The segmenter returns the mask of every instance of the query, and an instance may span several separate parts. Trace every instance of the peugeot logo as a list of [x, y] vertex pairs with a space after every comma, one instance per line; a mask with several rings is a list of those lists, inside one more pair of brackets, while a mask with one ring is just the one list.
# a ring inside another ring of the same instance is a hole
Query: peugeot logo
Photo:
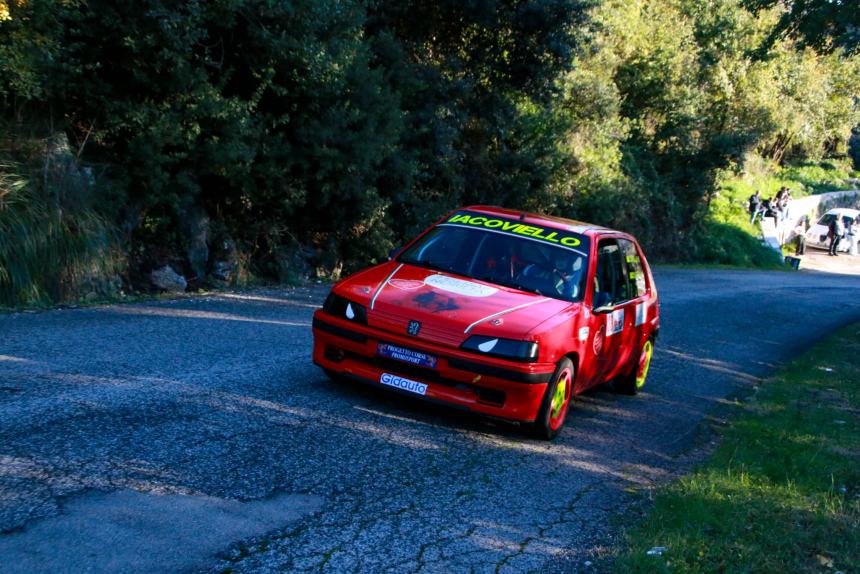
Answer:
[[413, 336], [417, 336], [419, 333], [422, 324], [418, 321], [410, 320], [407, 326], [407, 333]]

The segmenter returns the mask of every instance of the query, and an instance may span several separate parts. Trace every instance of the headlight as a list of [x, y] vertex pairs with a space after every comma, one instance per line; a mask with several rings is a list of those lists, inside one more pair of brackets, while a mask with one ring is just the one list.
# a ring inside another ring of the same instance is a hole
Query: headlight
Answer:
[[367, 313], [365, 307], [349, 300], [332, 292], [328, 296], [323, 306], [324, 311], [334, 316], [347, 319], [362, 324], [367, 324]]
[[462, 344], [461, 349], [479, 354], [501, 358], [514, 361], [525, 362], [535, 362], [538, 357], [538, 344], [534, 342], [523, 341], [479, 335], [472, 335]]

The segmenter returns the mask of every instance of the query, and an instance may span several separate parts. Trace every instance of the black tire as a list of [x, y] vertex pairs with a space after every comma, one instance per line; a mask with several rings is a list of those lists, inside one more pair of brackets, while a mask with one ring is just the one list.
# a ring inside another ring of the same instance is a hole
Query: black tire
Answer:
[[[653, 340], [650, 339], [645, 342], [641, 348], [637, 350], [636, 359], [632, 366], [629, 374], [619, 376], [614, 379], [612, 383], [613, 391], [619, 394], [634, 396], [638, 393], [646, 381], [648, 370], [653, 352]], [[640, 369], [640, 365], [643, 359], [643, 353], [648, 353], [646, 370], [641, 382], [638, 379]]]
[[[543, 440], [552, 440], [558, 435], [565, 423], [567, 414], [574, 401], [574, 387], [576, 368], [572, 361], [568, 358], [563, 358], [558, 364], [552, 378], [547, 386], [536, 420], [529, 427], [530, 435]], [[567, 378], [565, 391], [566, 399], [562, 410], [557, 416], [553, 418], [553, 399], [561, 380]]]

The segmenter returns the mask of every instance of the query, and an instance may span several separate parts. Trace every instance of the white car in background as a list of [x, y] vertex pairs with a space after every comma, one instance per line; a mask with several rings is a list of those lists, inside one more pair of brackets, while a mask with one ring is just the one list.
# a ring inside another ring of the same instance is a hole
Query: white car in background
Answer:
[[[837, 217], [841, 217], [845, 226], [846, 234], [847, 234], [852, 225], [860, 216], [860, 210], [844, 208], [836, 208], [828, 211], [814, 224], [810, 228], [806, 233], [806, 245], [828, 249], [830, 241], [828, 237], [829, 224]], [[857, 241], [860, 237], [854, 236], [853, 238], [846, 235], [840, 243], [838, 249], [841, 252], [849, 252], [851, 245], [850, 239]]]

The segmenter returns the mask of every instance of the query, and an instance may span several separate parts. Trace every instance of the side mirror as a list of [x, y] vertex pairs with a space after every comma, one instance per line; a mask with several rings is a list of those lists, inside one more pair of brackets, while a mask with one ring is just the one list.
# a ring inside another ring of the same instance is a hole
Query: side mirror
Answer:
[[611, 303], [611, 298], [609, 293], [605, 292], [595, 292], [592, 303], [593, 309], [593, 313], [598, 314], [610, 312], [615, 308]]
[[388, 260], [392, 260], [402, 248], [403, 247], [397, 247], [389, 251], [388, 256]]

